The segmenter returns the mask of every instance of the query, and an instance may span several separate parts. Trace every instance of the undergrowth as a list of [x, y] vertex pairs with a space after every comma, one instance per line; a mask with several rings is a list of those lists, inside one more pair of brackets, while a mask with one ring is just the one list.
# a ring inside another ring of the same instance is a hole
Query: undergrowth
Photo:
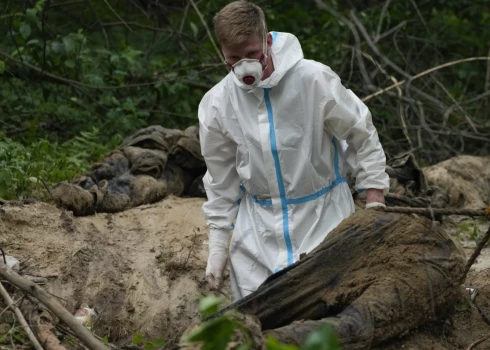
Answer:
[[22, 143], [7, 137], [0, 132], [0, 198], [7, 200], [31, 198], [42, 200], [50, 199], [47, 188], [60, 181], [70, 180], [75, 175], [89, 170], [91, 163], [100, 160], [103, 154], [117, 146], [122, 140], [119, 135], [114, 136], [107, 144], [101, 144], [98, 136], [100, 131], [95, 128], [88, 132], [82, 132], [77, 136], [63, 143], [59, 143], [43, 139], [39, 139], [31, 143]]

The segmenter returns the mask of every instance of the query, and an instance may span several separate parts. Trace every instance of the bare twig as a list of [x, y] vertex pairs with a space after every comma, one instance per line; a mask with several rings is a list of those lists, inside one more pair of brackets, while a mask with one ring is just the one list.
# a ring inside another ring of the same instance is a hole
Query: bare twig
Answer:
[[183, 14], [181, 23], [179, 29], [179, 33], [182, 33], [186, 18], [187, 18], [189, 6], [189, 2], [187, 2], [184, 10], [184, 14]]
[[[469, 125], [470, 125], [474, 132], [478, 132], [476, 128], [475, 123], [471, 119], [466, 112], [451, 94], [446, 88], [438, 79], [434, 78], [433, 79], [436, 83], [446, 94], [452, 101], [457, 108], [461, 111], [467, 120]], [[446, 120], [444, 120], [443, 125], [445, 128], [445, 124]]]
[[[406, 120], [404, 114], [403, 106], [400, 100], [398, 103], [399, 115], [404, 135], [411, 149], [413, 150], [413, 144], [411, 140], [408, 132]], [[397, 79], [393, 76], [388, 74], [381, 65], [378, 64], [370, 55], [364, 54], [370, 60], [376, 65], [377, 65], [381, 72], [396, 84], [397, 83]], [[402, 91], [398, 86], [397, 88], [397, 92], [400, 99], [402, 98]]]
[[365, 102], [373, 98], [382, 94], [387, 91], [391, 90], [408, 82], [408, 81], [412, 81], [426, 75], [438, 70], [454, 65], [466, 62], [481, 60], [490, 61], [490, 56], [487, 57], [474, 57], [457, 60], [445, 63], [434, 67], [424, 71], [406, 80], [402, 80], [395, 84], [362, 98], [362, 101]]
[[45, 189], [50, 196], [53, 201], [55, 201], [55, 200], [45, 181], [41, 178], [40, 179]]
[[384, 33], [379, 35], [379, 37], [374, 42], [376, 43], [387, 36], [391, 35], [392, 33], [396, 32], [401, 28], [407, 25], [407, 21], [402, 21], [392, 28], [388, 30]]
[[35, 284], [25, 279], [9, 268], [5, 265], [0, 265], [0, 276], [15, 286], [37, 299], [42, 303], [55, 315], [66, 324], [87, 347], [92, 350], [107, 350], [107, 347], [94, 337], [92, 333], [76, 320], [74, 316], [69, 312], [55, 299], [50, 296], [46, 291]]
[[[17, 318], [22, 326], [33, 346], [38, 350], [43, 350], [41, 345], [33, 333], [32, 330], [27, 323], [22, 313], [12, 299], [0, 281], [0, 293], [6, 302], [8, 307], [12, 307]], [[0, 267], [0, 271], [8, 269], [8, 268], [5, 264], [5, 267]]]
[[369, 85], [373, 85], [373, 84], [368, 74], [363, 60], [362, 55], [361, 43], [360, 38], [355, 26], [344, 16], [338, 12], [325, 2], [321, 0], [315, 0], [318, 7], [326, 11], [349, 27], [354, 37], [355, 42], [356, 46], [355, 53], [356, 51], [356, 56], [361, 74], [365, 83]]
[[14, 307], [18, 302], [24, 298], [25, 297], [22, 297], [20, 298], [16, 301], [15, 301], [11, 304], [7, 306], [4, 310], [3, 309], [1, 313], [0, 311], [0, 317], [7, 311]]
[[472, 343], [473, 344], [470, 344], [466, 350], [471, 350], [477, 347], [477, 346], [485, 341], [490, 338], [490, 333], [488, 333], [488, 334]]
[[419, 9], [414, 0], [410, 0], [410, 1], [412, 5], [415, 9], [417, 13], [418, 17], [419, 15], [420, 20], [428, 33], [430, 32], [428, 28], [427, 24], [422, 15]]
[[225, 57], [224, 59], [223, 55], [219, 49], [208, 26], [202, 14], [193, 0], [189, 0], [191, 4], [197, 13], [200, 19], [206, 30], [208, 36], [220, 60], [221, 63], [222, 61], [224, 66]]
[[47, 0], [43, 8], [42, 18], [41, 23], [42, 28], [43, 46], [43, 59], [42, 70], [44, 73], [46, 62], [46, 42], [47, 44], [45, 33], [45, 20], [47, 9], [49, 8], [50, 0]]
[[471, 267], [475, 261], [490, 238], [490, 226], [489, 228], [478, 244], [475, 250], [467, 262], [461, 282], [464, 282], [469, 271]]
[[[490, 60], [488, 60], [487, 63], [486, 71], [486, 75], [484, 87], [485, 93], [490, 92]], [[484, 118], [490, 119], [490, 97], [487, 97], [485, 101], [484, 110]], [[489, 46], [488, 55], [490, 58], [490, 48]]]
[[106, 44], [106, 48], [109, 49], [110, 47], [110, 43], [108, 35], [103, 23], [97, 13], [90, 0], [86, 0], [87, 5], [90, 7], [91, 11], [95, 18], [98, 24], [101, 29], [103, 35], [105, 39]]
[[350, 10], [350, 16], [353, 22], [358, 28], [361, 34], [365, 40], [368, 45], [374, 53], [388, 65], [400, 74], [406, 78], [409, 79], [412, 77], [406, 72], [384, 55], [381, 52], [378, 48], [374, 43], [368, 34], [366, 29], [362, 23], [358, 18], [354, 10]]
[[122, 25], [126, 23], [134, 27], [138, 27], [144, 29], [146, 29], [158, 32], [165, 32], [174, 34], [178, 34], [184, 36], [185, 36], [190, 39], [191, 39], [189, 36], [184, 33], [179, 33], [172, 29], [155, 27], [153, 26], [146, 25], [135, 22], [105, 22], [101, 24], [105, 27]]
[[134, 32], [133, 31], [129, 26], [119, 15], [112, 7], [108, 1], [107, 0], [103, 0], [105, 3], [116, 16], [127, 28], [130, 32]]
[[392, 0], [386, 0], [384, 4], [382, 9], [378, 23], [376, 34], [374, 41], [375, 42], [379, 41], [383, 22], [385, 15], [386, 17], [387, 10]]

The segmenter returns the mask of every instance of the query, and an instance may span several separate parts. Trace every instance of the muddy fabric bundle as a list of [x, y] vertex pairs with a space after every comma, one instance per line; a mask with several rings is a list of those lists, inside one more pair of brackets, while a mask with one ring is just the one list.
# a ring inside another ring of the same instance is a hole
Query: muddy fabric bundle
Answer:
[[74, 215], [80, 216], [93, 214], [97, 212], [119, 212], [139, 205], [157, 202], [169, 195], [204, 197], [205, 193], [202, 184], [202, 177], [206, 170], [205, 162], [201, 154], [197, 127], [190, 127], [183, 131], [164, 128], [160, 126], [151, 126], [140, 130], [124, 140], [117, 149], [105, 155], [101, 162], [92, 165], [90, 172], [78, 175], [69, 182], [57, 183], [50, 191], [57, 205], [73, 211]]
[[284, 343], [300, 345], [309, 333], [326, 323], [331, 324], [340, 340], [343, 349], [368, 349], [418, 326], [446, 315], [458, 298], [465, 259], [463, 248], [440, 228], [433, 229], [431, 220], [403, 214], [387, 213], [373, 209], [357, 211], [331, 232], [321, 245], [297, 263], [271, 277], [255, 292], [225, 309], [221, 313], [231, 309], [258, 317], [265, 336], [272, 335]]

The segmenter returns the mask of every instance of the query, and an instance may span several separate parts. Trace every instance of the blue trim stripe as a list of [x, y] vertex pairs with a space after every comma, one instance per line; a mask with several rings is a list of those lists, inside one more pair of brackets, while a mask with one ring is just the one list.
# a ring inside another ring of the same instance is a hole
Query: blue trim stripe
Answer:
[[[345, 178], [341, 176], [339, 166], [338, 149], [334, 138], [332, 142], [335, 151], [334, 158], [334, 169], [336, 177], [334, 181], [328, 186], [312, 194], [303, 197], [290, 199], [286, 199], [286, 205], [295, 205], [305, 203], [316, 199], [328, 193], [334, 188], [339, 185], [347, 182]], [[272, 200], [260, 200], [253, 196], [252, 197], [253, 202], [266, 207], [272, 207]]]
[[253, 202], [258, 204], [262, 206], [268, 207], [272, 206], [272, 200], [261, 200], [255, 197], [256, 196], [251, 196]]
[[[305, 203], [316, 199], [328, 193], [334, 188], [339, 185], [347, 182], [345, 178], [339, 177], [334, 180], [330, 185], [312, 194], [303, 197], [297, 198], [286, 199], [286, 203], [289, 205], [295, 205]], [[252, 197], [253, 202], [265, 207], [272, 207], [272, 200], [260, 200], [253, 196]]]
[[283, 224], [284, 236], [287, 249], [288, 253], [288, 265], [291, 265], [293, 262], [293, 256], [292, 247], [289, 230], [289, 225], [288, 210], [285, 189], [282, 176], [278, 153], [274, 125], [273, 113], [271, 104], [269, 96], [269, 88], [264, 89], [264, 94], [265, 102], [268, 114], [268, 118], [270, 130], [270, 138], [271, 150], [275, 165], [276, 173], [282, 208]]
[[278, 32], [274, 31], [272, 33], [272, 43], [273, 45], [278, 35]]
[[333, 188], [342, 183], [346, 182], [346, 179], [342, 177], [338, 178], [336, 178], [332, 183], [332, 184], [320, 190], [313, 194], [303, 197], [295, 199], [289, 199], [287, 200], [287, 204], [300, 204], [308, 202], [316, 199], [326, 194], [332, 190]]

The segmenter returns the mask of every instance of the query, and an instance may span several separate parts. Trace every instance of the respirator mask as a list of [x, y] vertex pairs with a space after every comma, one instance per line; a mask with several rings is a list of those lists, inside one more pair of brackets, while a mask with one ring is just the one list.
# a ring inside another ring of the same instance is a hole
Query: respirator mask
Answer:
[[256, 86], [261, 80], [268, 63], [267, 46], [267, 33], [264, 25], [264, 32], [262, 50], [262, 55], [257, 59], [244, 58], [232, 65], [226, 61], [225, 61], [227, 65], [231, 68], [238, 80], [251, 88]]

